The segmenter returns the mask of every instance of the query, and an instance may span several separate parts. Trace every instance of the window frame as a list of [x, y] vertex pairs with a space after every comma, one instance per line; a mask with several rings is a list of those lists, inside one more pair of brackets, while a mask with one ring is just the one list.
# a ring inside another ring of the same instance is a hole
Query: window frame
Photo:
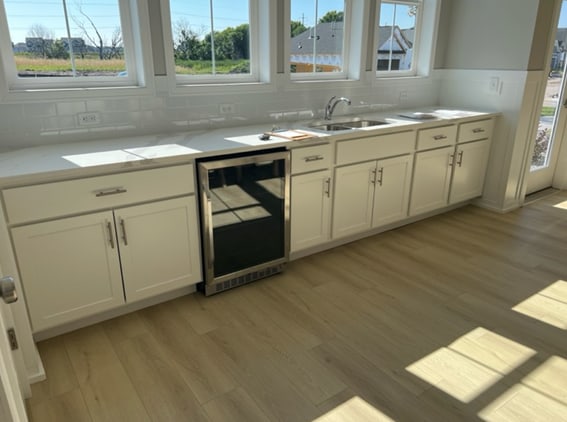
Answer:
[[107, 76], [95, 76], [75, 78], [65, 77], [35, 78], [19, 78], [15, 63], [7, 17], [3, 1], [0, 0], [0, 66], [4, 73], [3, 78], [5, 95], [17, 97], [23, 93], [33, 94], [46, 92], [51, 93], [61, 92], [72, 93], [76, 96], [80, 96], [84, 90], [88, 90], [92, 93], [107, 95], [110, 88], [129, 88], [132, 95], [131, 88], [148, 88], [153, 74], [153, 69], [151, 59], [151, 43], [147, 31], [142, 31], [141, 27], [149, 27], [149, 16], [147, 12], [147, 0], [118, 0], [126, 66], [128, 73], [127, 77]]
[[[420, 67], [420, 61], [423, 59], [421, 54], [423, 39], [422, 34], [424, 10], [427, 1], [421, 0], [380, 0], [376, 11], [375, 24], [374, 49], [374, 57], [373, 68], [377, 78], [413, 77], [418, 76]], [[414, 5], [418, 7], [418, 11], [415, 22], [415, 27], [414, 46], [412, 50], [412, 58], [411, 69], [407, 70], [378, 70], [378, 49], [380, 45], [379, 34], [379, 28], [381, 9], [383, 3], [400, 4], [410, 6]], [[432, 24], [436, 25], [437, 21]]]
[[342, 58], [343, 64], [341, 72], [291, 72], [291, 35], [290, 31], [291, 21], [291, 0], [288, 5], [289, 9], [288, 18], [286, 23], [287, 29], [287, 46], [288, 44], [286, 59], [286, 73], [289, 73], [291, 82], [314, 82], [340, 80], [348, 80], [351, 73], [350, 69], [351, 57], [351, 30], [353, 15], [353, 5], [351, 0], [344, 0], [343, 27], [343, 35]]
[[265, 31], [260, 23], [264, 17], [264, 13], [260, 8], [260, 0], [248, 0], [249, 4], [249, 8], [250, 74], [244, 74], [189, 75], [177, 74], [175, 69], [174, 46], [172, 26], [170, 1], [161, 1], [163, 36], [164, 34], [164, 49], [166, 65], [166, 71], [170, 78], [170, 88], [174, 90], [185, 87], [191, 87], [196, 94], [200, 87], [212, 87], [217, 85], [225, 87], [230, 86], [252, 85], [268, 81], [266, 77], [262, 75], [259, 64], [264, 62], [264, 56], [270, 52], [263, 51], [264, 47], [260, 45], [260, 37]]

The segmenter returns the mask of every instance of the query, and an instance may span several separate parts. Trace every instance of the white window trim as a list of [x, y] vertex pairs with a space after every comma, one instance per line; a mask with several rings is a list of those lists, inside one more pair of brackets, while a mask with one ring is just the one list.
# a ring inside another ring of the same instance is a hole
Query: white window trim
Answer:
[[[269, 27], [275, 24], [275, 16], [272, 11], [271, 2], [265, 2], [261, 0], [249, 0], [250, 14], [249, 18], [250, 42], [250, 74], [242, 75], [177, 75], [175, 68], [174, 51], [170, 4], [168, 0], [161, 1], [162, 21], [167, 75], [169, 76], [170, 91], [175, 94], [201, 94], [217, 90], [227, 90], [231, 92], [238, 92], [242, 88], [253, 91], [274, 90], [268, 84], [271, 79], [271, 73], [274, 67], [270, 52], [275, 50], [275, 45], [272, 41], [274, 37], [270, 34]], [[265, 39], [262, 43], [259, 38]]]
[[147, 0], [119, 0], [121, 19], [122, 32], [125, 44], [129, 47], [125, 56], [129, 76], [118, 78], [114, 76], [102, 77], [68, 78], [70, 77], [59, 78], [55, 77], [24, 80], [18, 77], [11, 42], [4, 5], [0, 3], [0, 65], [3, 72], [3, 97], [8, 100], [49, 99], [61, 97], [84, 97], [86, 91], [89, 96], [96, 97], [117, 96], [116, 89], [125, 90], [119, 95], [142, 95], [153, 89], [153, 65], [151, 59], [151, 43], [149, 31], [144, 31], [140, 28], [149, 28], [149, 20]]
[[[377, 79], [422, 77], [426, 77], [430, 75], [432, 70], [435, 53], [435, 47], [437, 35], [437, 28], [439, 20], [440, 4], [440, 0], [389, 0], [399, 3], [404, 3], [409, 5], [418, 4], [420, 8], [420, 12], [416, 21], [416, 30], [415, 35], [417, 42], [417, 47], [413, 53], [412, 66], [412, 71], [378, 71], [377, 66], [378, 50], [379, 42], [377, 33], [375, 34], [373, 42], [374, 47], [373, 52], [373, 68]], [[377, 7], [375, 20], [376, 30], [378, 26], [381, 2], [379, 2]]]
[[351, 0], [345, 0], [343, 23], [343, 68], [341, 72], [310, 72], [292, 73], [290, 70], [291, 44], [291, 32], [290, 27], [291, 17], [290, 2], [287, 2], [287, 17], [285, 18], [286, 36], [286, 73], [289, 73], [291, 81], [296, 82], [314, 82], [340, 80], [348, 80], [350, 74], [351, 38], [351, 33], [353, 9]]
[[[405, 77], [417, 76], [417, 72], [419, 56], [419, 50], [422, 42], [421, 37], [422, 19], [424, 8], [424, 2], [421, 0], [388, 0], [383, 3], [393, 3], [411, 6], [417, 5], [419, 10], [415, 24], [415, 39], [412, 60], [411, 69], [407, 70], [381, 71], [377, 71], [378, 49], [380, 42], [378, 38], [379, 32], [377, 30], [374, 42], [375, 48], [374, 47], [375, 53], [374, 68], [378, 78]], [[378, 5], [376, 15], [375, 24], [377, 29], [380, 21], [380, 12], [382, 3], [382, 0]]]

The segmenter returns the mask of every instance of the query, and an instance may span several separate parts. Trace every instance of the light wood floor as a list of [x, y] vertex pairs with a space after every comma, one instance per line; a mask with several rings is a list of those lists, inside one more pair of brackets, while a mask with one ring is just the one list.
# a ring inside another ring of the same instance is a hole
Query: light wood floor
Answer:
[[195, 294], [39, 343], [39, 348], [47, 373], [47, 380], [33, 386], [33, 396], [27, 403], [32, 421], [314, 421], [475, 421], [567, 421], [567, 286], [567, 209], [554, 206], [567, 200], [567, 193], [561, 192], [504, 216], [471, 206], [293, 262], [283, 274], [208, 298]]

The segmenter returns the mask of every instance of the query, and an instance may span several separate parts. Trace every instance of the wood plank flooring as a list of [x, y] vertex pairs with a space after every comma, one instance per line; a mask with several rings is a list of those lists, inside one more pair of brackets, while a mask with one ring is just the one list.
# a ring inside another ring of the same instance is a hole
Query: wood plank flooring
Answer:
[[559, 192], [504, 216], [470, 206], [290, 263], [283, 274], [208, 298], [194, 294], [38, 343], [48, 379], [32, 386], [33, 396], [27, 403], [31, 421], [246, 421], [496, 421], [567, 421], [567, 261], [567, 192]]

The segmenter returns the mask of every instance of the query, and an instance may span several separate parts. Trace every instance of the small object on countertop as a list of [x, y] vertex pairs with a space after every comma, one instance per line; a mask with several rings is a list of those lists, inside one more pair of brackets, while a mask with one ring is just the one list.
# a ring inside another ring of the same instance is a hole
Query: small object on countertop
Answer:
[[263, 141], [271, 140], [270, 139], [270, 134], [268, 133], [262, 133], [264, 134], [260, 134], [258, 138]]
[[435, 119], [436, 117], [435, 115], [431, 113], [417, 112], [414, 112], [410, 113], [405, 113], [399, 114], [400, 117], [404, 117], [412, 119], [420, 120]]
[[302, 140], [315, 137], [315, 135], [298, 130], [286, 129], [278, 129], [271, 132], [266, 132], [271, 136], [280, 137], [286, 139], [294, 141], [295, 140]]

